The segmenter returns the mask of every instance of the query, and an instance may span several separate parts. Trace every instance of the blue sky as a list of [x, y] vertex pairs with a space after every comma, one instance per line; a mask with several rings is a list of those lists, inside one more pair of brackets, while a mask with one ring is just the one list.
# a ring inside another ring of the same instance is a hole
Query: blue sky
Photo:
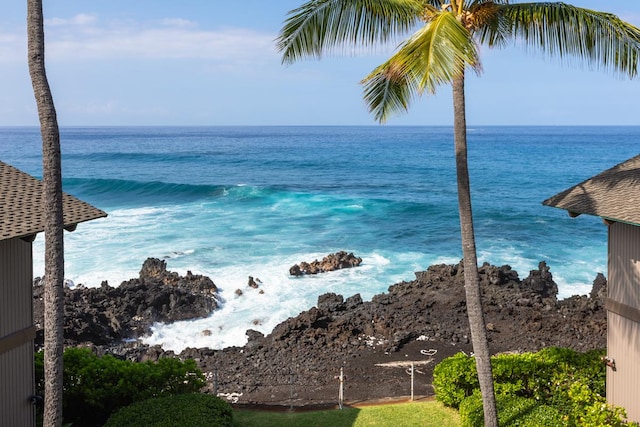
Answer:
[[[45, 0], [48, 75], [61, 126], [124, 125], [375, 125], [362, 100], [361, 79], [392, 53], [392, 46], [346, 55], [336, 55], [283, 66], [273, 42], [288, 12], [304, 2], [296, 0], [246, 0], [241, 2], [213, 0], [133, 0]], [[467, 79], [467, 121], [471, 125], [639, 125], [640, 78], [630, 80], [601, 71], [565, 66], [538, 53], [514, 47], [500, 50], [482, 50], [484, 74]], [[0, 10], [0, 126], [37, 125], [37, 115], [26, 64], [26, 1], [8, 1]], [[390, 118], [388, 125], [452, 125], [450, 90], [443, 86], [435, 96], [424, 96], [416, 101], [409, 112]], [[640, 2], [629, 0], [566, 0], [577, 6], [611, 12], [640, 27]]]

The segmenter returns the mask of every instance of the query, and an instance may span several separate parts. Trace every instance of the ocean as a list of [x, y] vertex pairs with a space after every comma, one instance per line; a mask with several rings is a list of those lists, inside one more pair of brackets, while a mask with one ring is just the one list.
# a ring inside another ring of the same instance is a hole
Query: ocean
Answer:
[[[268, 333], [280, 322], [315, 305], [319, 295], [331, 291], [348, 297], [359, 292], [365, 301], [396, 283], [415, 279], [414, 273], [434, 264], [459, 262], [461, 258], [452, 129], [448, 127], [359, 126], [355, 127], [73, 127], [61, 129], [64, 191], [107, 211], [109, 217], [78, 225], [77, 231], [65, 234], [65, 271], [69, 283], [99, 286], [105, 280], [113, 286], [137, 276], [147, 257], [164, 258], [170, 271], [208, 275], [220, 289], [221, 308], [208, 318], [157, 326], [145, 342], [176, 351], [189, 347], [221, 348], [246, 343], [245, 330], [253, 329]], [[510, 264], [523, 278], [543, 260], [549, 265], [562, 297], [588, 293], [598, 271], [606, 275], [607, 228], [598, 217], [570, 218], [565, 211], [541, 205], [543, 200], [639, 153], [640, 127], [478, 127], [469, 127], [469, 158], [478, 260], [497, 265]], [[0, 160], [41, 178], [41, 144], [38, 128], [0, 127]], [[343, 249], [364, 259], [360, 267], [313, 276], [291, 277], [288, 272], [293, 264], [318, 259]], [[34, 243], [34, 276], [43, 275], [44, 238], [41, 234]], [[249, 275], [260, 279], [262, 293], [248, 286]]]

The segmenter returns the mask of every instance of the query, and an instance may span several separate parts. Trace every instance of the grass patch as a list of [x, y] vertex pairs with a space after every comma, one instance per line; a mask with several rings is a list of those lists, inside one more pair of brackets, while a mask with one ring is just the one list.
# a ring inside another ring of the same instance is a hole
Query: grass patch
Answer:
[[415, 402], [362, 407], [361, 408], [347, 407], [341, 410], [337, 409], [295, 413], [287, 413], [246, 410], [234, 410], [234, 427], [297, 427], [301, 426], [310, 427], [371, 427], [378, 426], [385, 427], [389, 426], [400, 427], [460, 427], [460, 420], [458, 414], [454, 409], [444, 407], [441, 403], [433, 401], [426, 402]]

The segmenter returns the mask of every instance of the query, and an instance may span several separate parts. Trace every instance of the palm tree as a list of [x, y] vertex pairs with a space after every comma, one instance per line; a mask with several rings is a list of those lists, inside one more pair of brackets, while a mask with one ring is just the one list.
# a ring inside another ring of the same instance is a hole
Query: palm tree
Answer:
[[64, 290], [63, 285], [64, 271], [62, 189], [60, 141], [56, 112], [45, 69], [45, 57], [42, 0], [27, 0], [28, 65], [39, 116], [42, 142], [43, 172], [43, 194], [45, 218], [45, 258], [44, 309], [45, 313], [44, 336], [45, 400], [44, 407], [44, 426], [62, 426], [63, 342], [64, 312]]
[[392, 113], [408, 110], [411, 100], [426, 92], [434, 94], [438, 86], [452, 84], [454, 113], [454, 139], [466, 299], [472, 341], [484, 405], [485, 426], [497, 426], [497, 418], [490, 360], [479, 282], [468, 172], [464, 82], [467, 68], [479, 73], [481, 68], [478, 46], [501, 47], [516, 38], [551, 55], [569, 57], [612, 71], [635, 77], [640, 53], [640, 30], [611, 14], [593, 11], [561, 3], [539, 2], [512, 4], [507, 0], [309, 0], [300, 7], [290, 11], [277, 40], [277, 47], [283, 53], [283, 63], [292, 63], [305, 57], [318, 58], [344, 44], [371, 46], [377, 43], [387, 43], [400, 36], [409, 36], [388, 60], [376, 68], [363, 80], [364, 98], [377, 122], [385, 122]]

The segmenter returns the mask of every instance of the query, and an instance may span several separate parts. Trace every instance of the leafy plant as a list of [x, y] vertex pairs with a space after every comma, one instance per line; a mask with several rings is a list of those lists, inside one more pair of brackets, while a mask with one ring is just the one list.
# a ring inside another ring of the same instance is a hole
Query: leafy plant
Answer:
[[[554, 425], [577, 426], [609, 426], [614, 427], [626, 425], [624, 421], [625, 413], [621, 408], [607, 406], [605, 397], [605, 368], [601, 361], [604, 351], [594, 351], [579, 353], [571, 349], [551, 347], [534, 353], [494, 355], [492, 362], [494, 385], [497, 398], [504, 404], [498, 404], [499, 416], [503, 425]], [[482, 425], [482, 402], [478, 396], [479, 390], [474, 359], [461, 352], [442, 361], [435, 367], [433, 384], [436, 390], [436, 399], [448, 406], [459, 408], [463, 425]], [[508, 424], [509, 414], [517, 410], [522, 414], [516, 424]], [[562, 424], [554, 424], [557, 414], [562, 417]], [[547, 422], [536, 421], [539, 417], [548, 418]]]
[[598, 394], [593, 392], [587, 385], [580, 381], [576, 381], [571, 385], [568, 393], [572, 403], [571, 410], [567, 418], [568, 426], [607, 427], [620, 427], [628, 425], [624, 420], [627, 414], [623, 408], [615, 407], [607, 404], [605, 398]]
[[475, 360], [464, 353], [460, 352], [443, 360], [435, 366], [433, 373], [433, 385], [436, 392], [436, 399], [446, 405], [458, 409], [462, 401], [467, 397], [471, 396], [475, 390], [479, 390]]
[[[90, 426], [101, 425], [113, 411], [129, 405], [134, 402], [151, 398], [199, 391], [205, 384], [204, 376], [192, 359], [183, 361], [173, 358], [164, 358], [155, 363], [150, 361], [141, 363], [118, 359], [110, 355], [99, 357], [88, 348], [69, 348], [64, 351], [63, 391], [63, 414], [65, 422], [72, 422], [74, 426]], [[42, 365], [42, 353], [36, 353], [36, 387], [39, 394], [44, 394], [44, 383]]]
[[[511, 396], [512, 397], [501, 395], [497, 397], [497, 404], [499, 425], [503, 427], [538, 427], [542, 426], [549, 427], [561, 427], [566, 425], [564, 419], [557, 409], [539, 402], [533, 399]], [[483, 409], [481, 397], [477, 393], [461, 401], [459, 412], [461, 419], [461, 427], [473, 427], [483, 425]]]
[[231, 407], [228, 403], [217, 397], [211, 395], [196, 393], [189, 393], [150, 399], [138, 402], [117, 411], [109, 418], [104, 427], [136, 427], [140, 426], [151, 427], [172, 427], [176, 426], [187, 427], [208, 427], [212, 426], [223, 427], [233, 426], [233, 415]]

